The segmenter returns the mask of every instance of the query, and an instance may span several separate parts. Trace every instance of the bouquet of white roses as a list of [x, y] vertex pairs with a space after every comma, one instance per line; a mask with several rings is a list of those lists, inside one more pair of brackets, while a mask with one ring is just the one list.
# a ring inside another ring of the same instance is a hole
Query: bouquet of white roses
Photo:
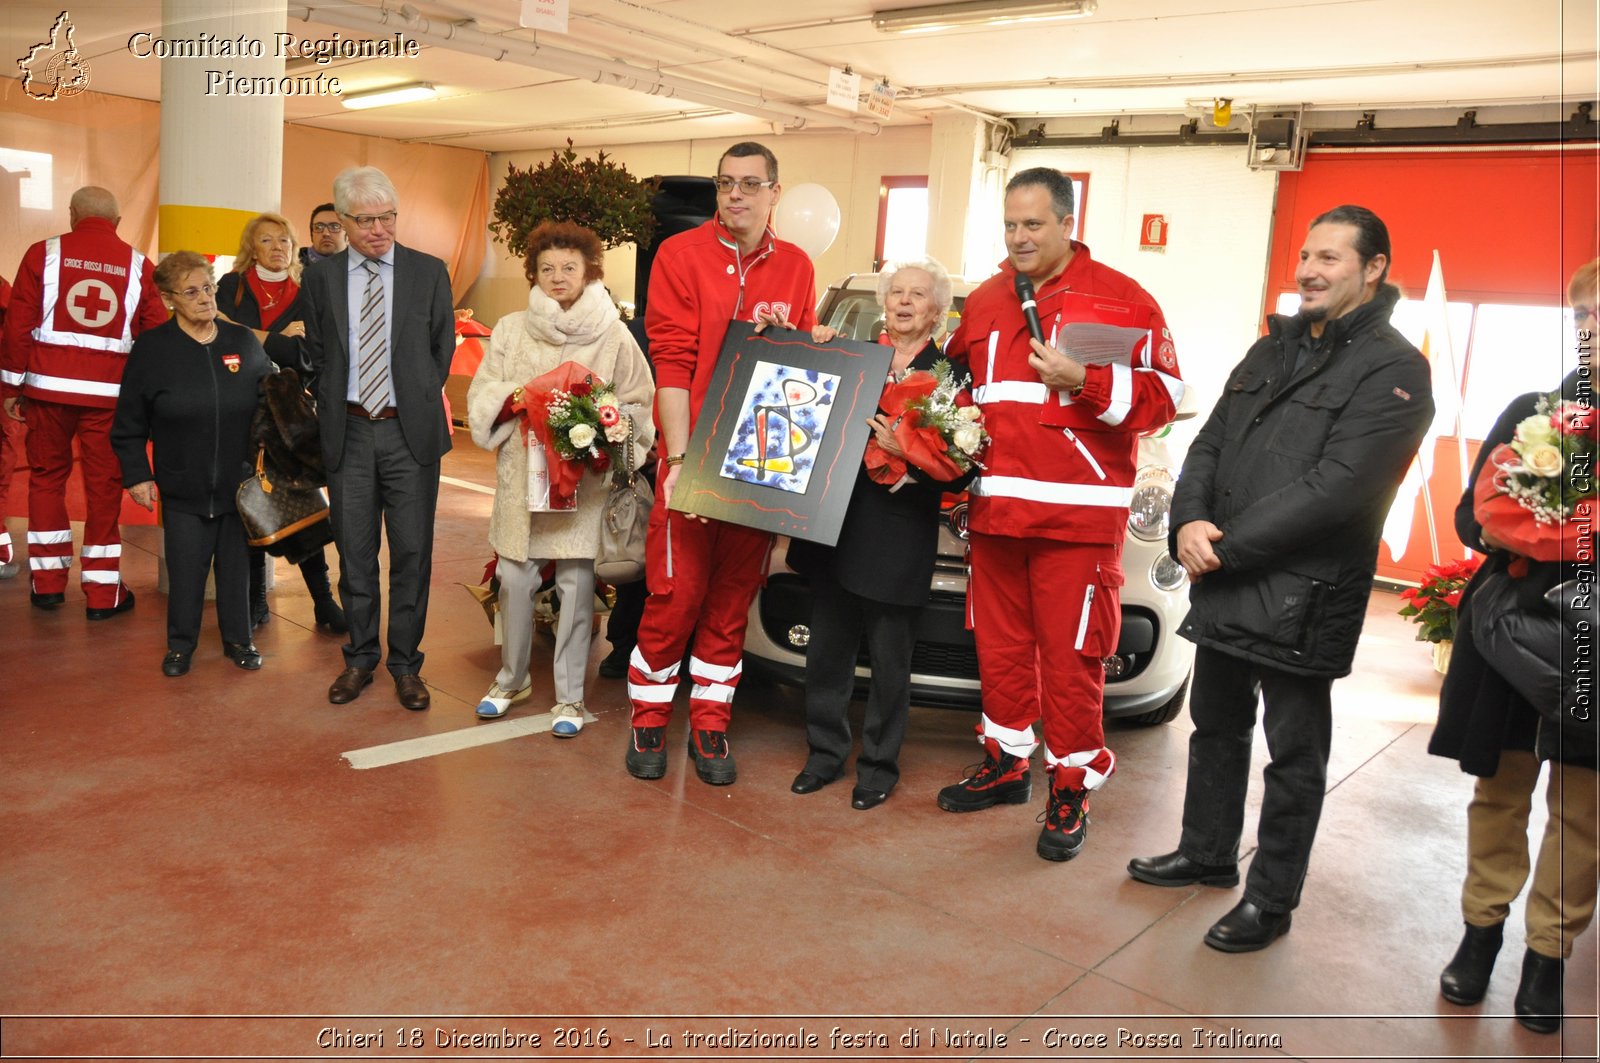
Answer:
[[1518, 422], [1512, 442], [1495, 447], [1487, 461], [1474, 493], [1474, 514], [1486, 533], [1508, 549], [1533, 559], [1552, 561], [1576, 557], [1577, 536], [1593, 534], [1592, 519], [1596, 489], [1596, 415], [1593, 407], [1562, 400], [1558, 393], [1539, 397], [1535, 414]]
[[869, 475], [878, 482], [893, 484], [904, 475], [907, 462], [939, 481], [956, 480], [978, 463], [977, 455], [989, 437], [982, 424], [982, 412], [972, 402], [967, 376], [956, 374], [949, 360], [940, 358], [931, 370], [908, 373], [902, 380], [886, 389], [879, 405], [893, 423], [895, 440], [905, 454], [903, 458], [887, 454], [874, 439], [868, 442], [866, 461]]

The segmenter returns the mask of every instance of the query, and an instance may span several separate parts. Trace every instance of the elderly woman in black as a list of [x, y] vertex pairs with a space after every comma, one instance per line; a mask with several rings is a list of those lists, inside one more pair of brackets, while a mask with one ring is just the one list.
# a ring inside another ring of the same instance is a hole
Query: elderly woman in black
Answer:
[[[848, 715], [859, 643], [865, 631], [872, 675], [851, 803], [854, 809], [869, 810], [883, 803], [898, 781], [898, 754], [905, 735], [910, 700], [909, 679], [916, 616], [927, 601], [936, 552], [941, 493], [960, 489], [968, 477], [953, 483], [932, 482], [913, 468], [899, 484], [887, 485], [873, 481], [862, 464], [836, 547], [793, 540], [787, 562], [810, 580], [813, 604], [810, 642], [806, 657], [807, 762], [791, 784], [794, 794], [812, 794], [841, 776], [852, 742]], [[884, 312], [885, 342], [894, 348], [890, 379], [894, 382], [913, 370], [930, 370], [942, 356], [934, 339], [941, 331], [953, 298], [950, 277], [938, 262], [925, 258], [883, 271], [877, 295]], [[870, 421], [879, 445], [891, 455], [902, 456], [888, 420], [881, 412]], [[812, 334], [819, 343], [833, 339], [835, 330], [821, 325]]]
[[[312, 385], [300, 342], [306, 336], [298, 281], [301, 270], [289, 221], [280, 215], [265, 212], [247, 222], [241, 234], [239, 250], [232, 269], [216, 286], [220, 318], [248, 327], [277, 367], [295, 369], [307, 389]], [[318, 550], [298, 566], [313, 601], [316, 627], [336, 635], [349, 631], [343, 612], [331, 591], [328, 565], [324, 550]], [[270, 619], [266, 593], [267, 551], [254, 546], [250, 550], [250, 605], [252, 628]]]
[[[1488, 556], [1464, 594], [1450, 664], [1441, 692], [1440, 713], [1428, 752], [1457, 760], [1464, 771], [1477, 777], [1467, 816], [1467, 871], [1460, 897], [1466, 933], [1440, 978], [1441, 995], [1452, 1004], [1473, 1005], [1485, 997], [1510, 907], [1527, 882], [1524, 958], [1513, 1006], [1518, 1022], [1535, 1032], [1554, 1033], [1562, 1024], [1564, 961], [1594, 916], [1597, 893], [1597, 754], [1594, 732], [1556, 723], [1541, 712], [1561, 713], [1560, 706], [1534, 706], [1489, 664], [1474, 641], [1472, 616], [1480, 587], [1519, 559], [1483, 528], [1474, 515], [1474, 488], [1494, 447], [1511, 441], [1519, 423], [1535, 414], [1539, 392], [1513, 399], [1484, 440], [1455, 518], [1462, 543]], [[1578, 332], [1579, 367], [1560, 386], [1562, 398], [1592, 408], [1597, 404], [1591, 356], [1600, 291], [1600, 258], [1578, 269], [1567, 289]], [[1549, 817], [1531, 875], [1527, 829], [1534, 794], [1544, 761], [1550, 762], [1545, 798]], [[1577, 562], [1531, 562], [1519, 581], [1536, 594], [1580, 574]], [[1570, 662], [1572, 655], [1548, 650], [1545, 657]]]
[[[162, 663], [163, 673], [175, 677], [187, 673], [198, 642], [207, 575], [214, 567], [218, 624], [225, 655], [242, 669], [259, 669], [262, 660], [251, 640], [247, 600], [247, 543], [234, 503], [235, 490], [249, 472], [250, 424], [257, 402], [258, 381], [273, 370], [263, 347], [246, 327], [219, 320], [210, 263], [198, 253], [181, 251], [168, 255], [155, 270], [155, 283], [175, 316], [167, 323], [142, 334], [129, 352], [110, 439], [122, 469], [124, 485], [136, 503], [151, 510], [160, 494], [169, 582], [167, 652]], [[147, 455], [147, 444], [153, 444], [154, 471]]]

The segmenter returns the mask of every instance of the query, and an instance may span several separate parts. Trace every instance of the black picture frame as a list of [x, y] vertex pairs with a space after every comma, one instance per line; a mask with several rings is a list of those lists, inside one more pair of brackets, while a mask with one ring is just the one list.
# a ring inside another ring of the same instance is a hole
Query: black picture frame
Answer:
[[[836, 544], [870, 433], [867, 421], [877, 410], [894, 352], [885, 345], [842, 339], [817, 345], [806, 332], [773, 328], [756, 333], [752, 324], [736, 322], [730, 326], [697, 418], [671, 499], [671, 509], [830, 545]], [[819, 372], [838, 378], [824, 427], [808, 439], [815, 450], [803, 493], [730, 478], [721, 471], [747, 412], [742, 406], [761, 363], [794, 370]]]

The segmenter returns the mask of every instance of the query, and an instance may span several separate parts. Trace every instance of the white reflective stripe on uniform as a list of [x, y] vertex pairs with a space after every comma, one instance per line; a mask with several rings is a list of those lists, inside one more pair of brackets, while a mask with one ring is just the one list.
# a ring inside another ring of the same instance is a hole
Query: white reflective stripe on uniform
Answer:
[[30, 372], [25, 375], [24, 386], [55, 392], [71, 393], [115, 398], [119, 396], [120, 383], [57, 377]]
[[1062, 427], [1062, 433], [1078, 450], [1096, 474], [1101, 481], [1107, 479], [1104, 470], [1088, 447], [1084, 445], [1070, 428]]
[[988, 497], [1009, 498], [1054, 504], [1114, 507], [1127, 508], [1131, 503], [1133, 488], [1129, 486], [1067, 484], [1016, 477], [984, 474], [971, 486], [972, 493]]
[[694, 679], [716, 682], [726, 682], [739, 677], [742, 672], [742, 660], [730, 666], [721, 666], [709, 663], [691, 655], [689, 662], [690, 674]]
[[990, 332], [987, 357], [987, 371], [985, 375], [986, 380], [994, 380], [995, 364], [999, 337], [998, 330]]
[[34, 531], [30, 529], [27, 535], [29, 544], [45, 545], [65, 543], [70, 543], [72, 538], [71, 530]]
[[42, 280], [42, 316], [40, 324], [31, 332], [35, 341], [48, 344], [109, 351], [126, 354], [131, 350], [133, 317], [142, 288], [142, 270], [144, 256], [137, 251], [133, 252], [124, 305], [124, 323], [120, 337], [108, 337], [58, 331], [53, 328], [56, 309], [60, 294], [60, 237], [50, 237], [46, 242], [44, 273]]
[[122, 552], [120, 543], [109, 545], [84, 545], [81, 551], [81, 558], [99, 558], [120, 557]]
[[1025, 758], [1031, 754], [1038, 744], [1032, 729], [1028, 728], [1017, 730], [1011, 729], [997, 723], [984, 714], [981, 717], [981, 736], [995, 741], [1002, 750], [1015, 756]]
[[1086, 586], [1080, 618], [1080, 622], [1077, 632], [1074, 645], [1075, 650], [1082, 651], [1085, 642], [1093, 602], [1095, 594], [1095, 585], [1091, 583]]
[[980, 406], [1000, 402], [1017, 402], [1041, 405], [1049, 398], [1049, 390], [1043, 383], [1014, 380], [998, 381], [983, 385], [973, 390], [974, 401]]
[[628, 686], [629, 699], [633, 701], [655, 703], [670, 703], [675, 697], [677, 686], [675, 682], [661, 685], [649, 685], [637, 684], [630, 682]]
[[70, 568], [71, 562], [70, 556], [50, 556], [30, 555], [29, 561], [31, 570], [38, 571]]
[[118, 570], [96, 570], [84, 568], [80, 574], [82, 583], [115, 584], [120, 581]]
[[691, 699], [696, 700], [716, 702], [722, 704], [729, 704], [733, 699], [736, 687], [731, 685], [723, 684], [714, 684], [704, 685], [695, 683], [691, 691]]
[[658, 670], [652, 670], [639, 649], [636, 645], [630, 659], [630, 667], [638, 671], [643, 678], [651, 682], [674, 682], [681, 667], [681, 661], [675, 661], [666, 668]]
[[1112, 374], [1111, 398], [1105, 411], [1098, 416], [1101, 421], [1109, 425], [1116, 426], [1121, 424], [1131, 410], [1133, 395], [1133, 371], [1131, 367], [1114, 363], [1111, 367]]
[[0, 370], [0, 383], [2, 383], [16, 387], [22, 386], [24, 379], [24, 374], [20, 372], [16, 372]]
[[1181, 380], [1158, 370], [1151, 370], [1167, 390], [1175, 409], [1180, 404], [1188, 386]]
[[[1064, 757], [1058, 757], [1045, 745], [1045, 760], [1047, 768], [1066, 767], [1081, 767], [1085, 769], [1084, 778], [1084, 788], [1091, 790], [1097, 789], [1114, 773], [1116, 758], [1114, 752], [1107, 747], [1086, 751], [1074, 752]], [[1103, 773], [1088, 767], [1103, 756], [1107, 761], [1106, 769]]]

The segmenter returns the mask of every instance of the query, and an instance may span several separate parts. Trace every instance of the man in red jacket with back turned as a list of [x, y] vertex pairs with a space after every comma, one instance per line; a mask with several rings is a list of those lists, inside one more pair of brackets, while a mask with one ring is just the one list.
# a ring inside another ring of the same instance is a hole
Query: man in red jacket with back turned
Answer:
[[[978, 732], [986, 757], [972, 775], [941, 790], [937, 802], [947, 811], [964, 812], [1029, 801], [1033, 722], [1042, 719], [1050, 791], [1037, 853], [1046, 860], [1065, 861], [1076, 855], [1085, 841], [1088, 794], [1112, 775], [1116, 757], [1103, 743], [1103, 658], [1115, 651], [1120, 629], [1121, 551], [1137, 467], [1137, 436], [1171, 421], [1183, 390], [1169, 333], [1157, 303], [1130, 278], [1092, 260], [1087, 247], [1071, 238], [1074, 208], [1071, 180], [1047, 167], [1017, 173], [1007, 185], [1004, 216], [1008, 262], [968, 297], [947, 354], [967, 360], [992, 441], [983, 473], [973, 485], [968, 516], [972, 570], [969, 606], [979, 657], [983, 710]], [[1079, 322], [1121, 325], [1131, 355], [1105, 364], [1083, 364], [1061, 351], [1069, 345], [1062, 331]], [[1019, 290], [1031, 283], [1044, 342], [1032, 338]]]
[[647, 537], [646, 576], [649, 596], [628, 671], [633, 727], [625, 761], [628, 772], [640, 779], [660, 779], [666, 772], [665, 732], [685, 650], [694, 638], [689, 664], [692, 683], [689, 753], [701, 781], [723, 786], [736, 781], [736, 768], [726, 737], [732, 697], [741, 676], [741, 657], [749, 606], [764, 577], [772, 536], [766, 532], [667, 510], [694, 424], [731, 321], [807, 329], [814, 323], [814, 266], [799, 247], [776, 238], [768, 222], [781, 193], [776, 157], [763, 145], [745, 141], [728, 148], [718, 163], [716, 216], [699, 227], [664, 241], [652, 265], [646, 322], [657, 385], [656, 414], [665, 459]]
[[73, 439], [78, 440], [87, 510], [81, 558], [81, 580], [89, 619], [105, 619], [133, 607], [133, 595], [120, 580], [120, 539], [121, 471], [109, 445], [109, 432], [124, 366], [135, 337], [169, 318], [155, 286], [151, 261], [115, 235], [120, 215], [115, 197], [105, 189], [90, 185], [76, 190], [69, 203], [70, 232], [31, 245], [19, 266], [0, 344], [0, 392], [6, 417], [28, 423], [27, 451], [30, 468], [28, 535], [32, 605], [51, 609], [63, 603], [72, 554], [72, 535], [64, 493], [73, 463]]

